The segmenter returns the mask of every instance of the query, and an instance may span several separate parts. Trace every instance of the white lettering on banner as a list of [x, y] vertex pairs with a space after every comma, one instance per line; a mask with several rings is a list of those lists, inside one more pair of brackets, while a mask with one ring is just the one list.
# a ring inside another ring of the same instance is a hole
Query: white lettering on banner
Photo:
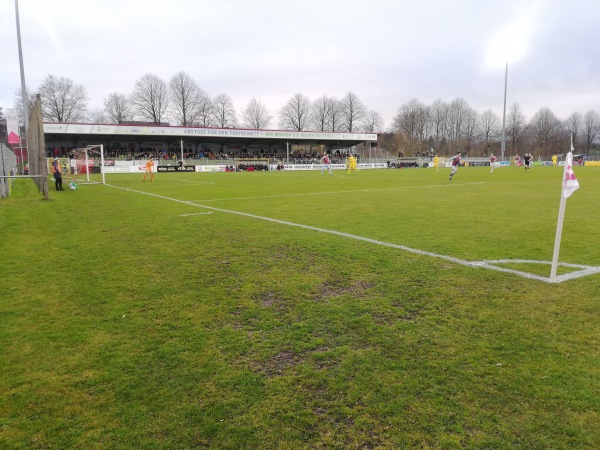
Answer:
[[226, 165], [196, 165], [195, 167], [195, 171], [198, 172], [225, 172], [226, 170]]
[[249, 137], [258, 138], [289, 138], [307, 140], [334, 140], [377, 141], [377, 134], [347, 133], [332, 133], [305, 131], [293, 132], [287, 131], [254, 130], [207, 128], [194, 128], [149, 126], [105, 125], [59, 124], [61, 125], [44, 123], [44, 133], [50, 134], [69, 133], [82, 133], [102, 135], [137, 134], [141, 135], [200, 136]]

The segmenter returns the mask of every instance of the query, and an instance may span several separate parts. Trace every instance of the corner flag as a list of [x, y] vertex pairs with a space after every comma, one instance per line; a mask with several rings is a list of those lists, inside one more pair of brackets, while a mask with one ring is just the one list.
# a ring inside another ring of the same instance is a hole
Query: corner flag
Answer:
[[579, 184], [572, 167], [573, 161], [573, 156], [572, 152], [574, 147], [571, 147], [571, 151], [567, 155], [565, 163], [565, 167], [563, 183], [563, 198], [569, 198], [573, 192], [579, 188]]

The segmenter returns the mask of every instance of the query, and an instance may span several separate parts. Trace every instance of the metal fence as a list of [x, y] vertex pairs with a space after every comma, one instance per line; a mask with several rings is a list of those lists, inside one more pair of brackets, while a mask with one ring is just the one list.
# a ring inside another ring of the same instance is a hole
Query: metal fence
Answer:
[[8, 177], [14, 176], [17, 172], [17, 158], [14, 152], [10, 148], [5, 145], [0, 143], [0, 198], [4, 198], [9, 196], [13, 179]]

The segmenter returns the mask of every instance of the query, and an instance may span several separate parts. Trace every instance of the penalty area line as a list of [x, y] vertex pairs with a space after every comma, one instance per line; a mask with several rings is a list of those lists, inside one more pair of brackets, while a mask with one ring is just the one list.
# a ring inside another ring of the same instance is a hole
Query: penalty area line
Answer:
[[440, 259], [460, 265], [475, 268], [482, 268], [511, 274], [548, 283], [557, 283], [593, 274], [600, 273], [600, 267], [569, 264], [558, 264], [574, 268], [579, 268], [582, 270], [558, 276], [554, 279], [494, 265], [499, 263], [520, 262], [532, 262], [534, 261], [514, 260], [480, 261], [469, 261], [454, 257], [417, 249], [397, 244], [390, 243], [348, 233], [311, 226], [258, 215], [197, 204], [191, 201], [182, 200], [161, 195], [113, 185], [106, 184], [106, 186], [134, 193], [151, 196], [157, 198], [208, 210], [241, 216], [318, 232], [342, 237], [400, 250], [419, 255]]

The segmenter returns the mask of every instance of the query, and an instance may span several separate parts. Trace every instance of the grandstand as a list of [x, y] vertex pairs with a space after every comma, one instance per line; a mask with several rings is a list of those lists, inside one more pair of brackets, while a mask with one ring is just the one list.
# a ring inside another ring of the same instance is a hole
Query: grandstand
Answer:
[[305, 131], [260, 130], [227, 128], [227, 129], [214, 128], [144, 125], [116, 125], [73, 123], [44, 123], [44, 133], [48, 156], [67, 156], [66, 154], [52, 155], [53, 148], [65, 153], [70, 149], [86, 147], [90, 145], [103, 145], [109, 155], [113, 151], [114, 156], [137, 155], [145, 155], [149, 152], [156, 154], [174, 156], [184, 159], [195, 159], [191, 156], [223, 154], [236, 158], [242, 157], [255, 158], [272, 157], [289, 160], [294, 152], [312, 155], [327, 151], [332, 153], [337, 152], [356, 151], [356, 147], [371, 149], [371, 143], [377, 143], [377, 134], [363, 133], [336, 133]]

